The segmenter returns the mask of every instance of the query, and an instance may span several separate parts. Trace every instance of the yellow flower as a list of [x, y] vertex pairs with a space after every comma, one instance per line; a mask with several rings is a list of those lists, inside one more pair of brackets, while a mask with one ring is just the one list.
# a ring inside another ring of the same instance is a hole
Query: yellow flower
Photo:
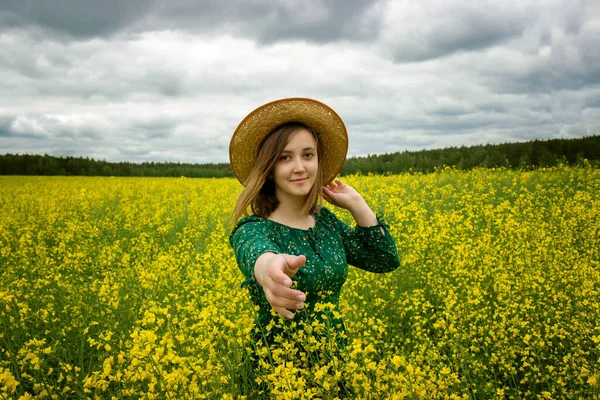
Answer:
[[10, 372], [9, 370], [3, 368], [1, 369], [0, 370], [0, 382], [2, 382], [2, 390], [3, 392], [7, 392], [12, 394], [15, 392], [16, 388], [19, 383]]

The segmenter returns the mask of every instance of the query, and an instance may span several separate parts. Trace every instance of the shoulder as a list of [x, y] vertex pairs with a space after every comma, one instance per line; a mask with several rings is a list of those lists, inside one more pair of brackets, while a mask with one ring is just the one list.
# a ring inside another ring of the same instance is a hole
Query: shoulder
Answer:
[[271, 229], [267, 219], [256, 215], [253, 215], [244, 217], [237, 222], [230, 235], [230, 240], [241, 235], [245, 236], [249, 235], [253, 236], [257, 236], [266, 235]]
[[319, 221], [323, 223], [328, 225], [332, 225], [336, 226], [341, 222], [339, 218], [330, 210], [326, 207], [322, 206], [318, 209], [317, 213]]
[[245, 243], [255, 242], [258, 238], [264, 238], [269, 236], [268, 228], [269, 228], [265, 219], [257, 215], [245, 216], [237, 222], [230, 235], [229, 240], [231, 246], [235, 248]]
[[323, 218], [324, 217], [326, 218], [335, 217], [335, 216], [331, 210], [324, 206], [319, 206], [317, 210], [317, 214], [318, 216]]

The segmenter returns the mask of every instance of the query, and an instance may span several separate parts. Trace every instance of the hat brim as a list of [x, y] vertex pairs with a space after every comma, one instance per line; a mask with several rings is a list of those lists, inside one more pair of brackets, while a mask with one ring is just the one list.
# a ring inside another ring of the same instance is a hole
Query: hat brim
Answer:
[[305, 98], [287, 98], [268, 103], [252, 111], [237, 127], [232, 137], [229, 148], [230, 164], [233, 171], [238, 180], [245, 186], [256, 161], [260, 143], [266, 136], [276, 128], [288, 122], [299, 122], [306, 125], [312, 129], [318, 137], [321, 151], [320, 157], [323, 181], [325, 185], [329, 184], [339, 173], [345, 161], [348, 148], [348, 137], [345, 124], [336, 112], [328, 106], [316, 100]]

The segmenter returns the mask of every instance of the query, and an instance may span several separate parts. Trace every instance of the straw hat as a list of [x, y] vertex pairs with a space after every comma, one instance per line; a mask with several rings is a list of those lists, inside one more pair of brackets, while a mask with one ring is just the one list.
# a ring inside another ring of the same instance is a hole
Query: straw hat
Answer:
[[230, 143], [229, 152], [231, 168], [239, 181], [245, 186], [248, 178], [256, 162], [259, 145], [264, 138], [277, 127], [289, 122], [300, 122], [311, 128], [317, 135], [319, 139], [321, 150], [320, 158], [324, 184], [330, 183], [337, 175], [345, 162], [348, 146], [348, 138], [346, 128], [342, 120], [336, 112], [326, 105], [316, 100], [305, 98], [287, 98], [268, 103], [258, 108], [245, 117], [235, 130]]

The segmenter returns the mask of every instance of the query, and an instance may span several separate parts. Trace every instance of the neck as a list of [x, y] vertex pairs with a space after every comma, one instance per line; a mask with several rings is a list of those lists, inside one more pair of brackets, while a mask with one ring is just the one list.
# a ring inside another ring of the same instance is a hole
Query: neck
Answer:
[[306, 197], [304, 196], [300, 197], [292, 196], [281, 195], [280, 193], [277, 193], [277, 197], [279, 201], [279, 204], [276, 210], [277, 214], [284, 215], [288, 218], [294, 220], [301, 220], [307, 217], [309, 213], [302, 212], [302, 208]]

